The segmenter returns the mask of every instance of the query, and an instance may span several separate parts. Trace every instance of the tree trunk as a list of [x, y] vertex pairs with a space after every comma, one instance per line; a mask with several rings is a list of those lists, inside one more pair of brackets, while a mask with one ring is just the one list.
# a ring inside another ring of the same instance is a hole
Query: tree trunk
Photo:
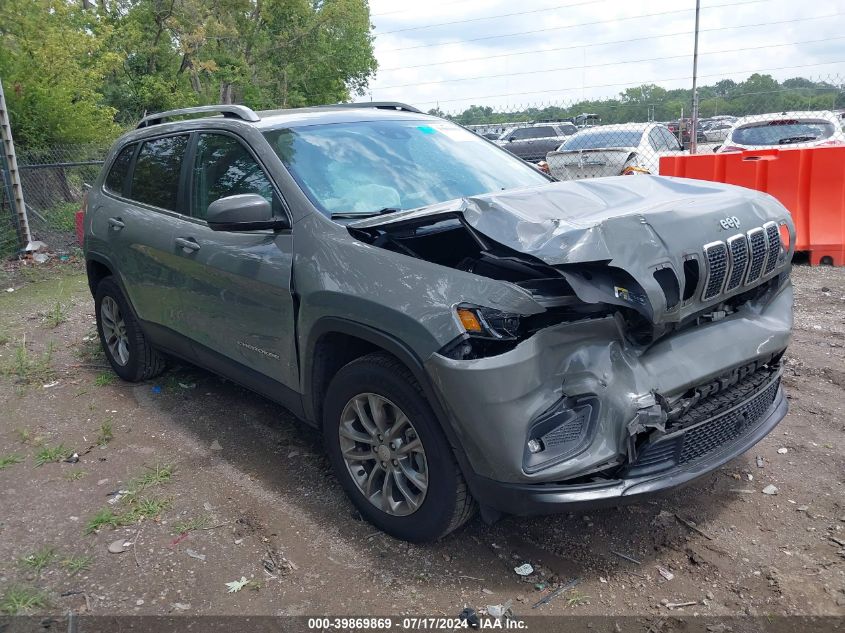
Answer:
[[220, 96], [219, 98], [220, 104], [231, 104], [233, 101], [232, 84], [228, 82], [221, 82], [220, 91]]

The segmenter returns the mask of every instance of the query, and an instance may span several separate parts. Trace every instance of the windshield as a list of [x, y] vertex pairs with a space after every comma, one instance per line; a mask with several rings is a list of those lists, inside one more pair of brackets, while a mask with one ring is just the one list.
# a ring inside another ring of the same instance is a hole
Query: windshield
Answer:
[[832, 123], [821, 120], [798, 121], [794, 120], [779, 120], [740, 127], [733, 132], [732, 139], [736, 144], [757, 146], [764, 145], [782, 145], [796, 143], [810, 142], [831, 137], [836, 132]]
[[604, 130], [600, 128], [595, 128], [590, 130], [582, 131], [571, 137], [561, 146], [560, 151], [606, 148], [616, 148], [635, 147], [639, 146], [643, 132], [631, 130]]
[[343, 214], [367, 215], [394, 209], [404, 210], [468, 196], [508, 189], [544, 184], [550, 181], [534, 168], [475, 134], [448, 122], [425, 120], [392, 120], [329, 124], [271, 130], [264, 133], [271, 146], [314, 205], [328, 215]]

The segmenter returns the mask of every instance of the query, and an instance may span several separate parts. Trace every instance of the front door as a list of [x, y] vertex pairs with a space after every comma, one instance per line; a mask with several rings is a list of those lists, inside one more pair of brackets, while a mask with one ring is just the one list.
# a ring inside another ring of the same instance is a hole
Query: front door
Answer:
[[235, 194], [256, 193], [270, 201], [275, 213], [283, 215], [282, 201], [261, 164], [238, 138], [228, 133], [197, 133], [195, 140], [195, 158], [191, 169], [188, 200], [190, 216], [178, 220], [173, 236], [175, 247], [181, 251], [178, 267], [182, 288], [182, 332], [194, 342], [196, 355], [214, 365], [224, 359], [232, 361], [245, 370], [257, 372], [295, 391], [299, 382], [295, 349], [293, 301], [291, 293], [292, 239], [290, 231], [212, 231], [204, 220], [208, 205], [218, 199]]

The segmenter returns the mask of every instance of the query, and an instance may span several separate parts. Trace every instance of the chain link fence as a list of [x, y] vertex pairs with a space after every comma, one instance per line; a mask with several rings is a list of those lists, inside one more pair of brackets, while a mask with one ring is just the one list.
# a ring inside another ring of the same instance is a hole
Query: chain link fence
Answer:
[[557, 102], [498, 108], [472, 105], [462, 110], [434, 108], [430, 113], [446, 117], [484, 136], [524, 160], [537, 164], [560, 181], [643, 173], [658, 174], [661, 156], [778, 148], [801, 148], [845, 143], [845, 79], [836, 75], [815, 80], [798, 78], [778, 83], [768, 77], [758, 76], [756, 85], [750, 80], [741, 86], [728, 82], [702, 87], [699, 93], [699, 115], [695, 123], [690, 116], [692, 107], [689, 91], [668, 91], [656, 86], [645, 86], [624, 91], [618, 98], [595, 101]]
[[2, 152], [0, 152], [0, 258], [4, 258], [16, 252], [20, 247], [20, 238], [17, 225], [17, 216], [14, 209], [13, 195], [11, 189], [11, 178]]
[[17, 158], [28, 216], [33, 239], [44, 242], [52, 252], [67, 253], [78, 247], [75, 230], [75, 216], [80, 207], [86, 188], [95, 180], [109, 147], [101, 145], [63, 145], [41, 150], [18, 148]]

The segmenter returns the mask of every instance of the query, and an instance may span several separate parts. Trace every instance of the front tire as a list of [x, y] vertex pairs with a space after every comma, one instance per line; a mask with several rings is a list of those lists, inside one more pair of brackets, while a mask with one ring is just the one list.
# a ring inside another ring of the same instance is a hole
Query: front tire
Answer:
[[442, 537], [461, 526], [472, 516], [475, 506], [451, 449], [418, 384], [408, 369], [394, 357], [384, 353], [374, 353], [356, 360], [343, 367], [332, 380], [326, 396], [323, 419], [324, 440], [333, 471], [360, 513], [378, 528], [400, 539], [415, 542], [431, 541]]
[[95, 308], [97, 328], [103, 350], [115, 373], [124, 380], [131, 382], [147, 380], [162, 373], [165, 368], [164, 358], [150, 346], [140, 327], [128, 302], [118, 285], [112, 277], [106, 277], [97, 284], [95, 295]]

